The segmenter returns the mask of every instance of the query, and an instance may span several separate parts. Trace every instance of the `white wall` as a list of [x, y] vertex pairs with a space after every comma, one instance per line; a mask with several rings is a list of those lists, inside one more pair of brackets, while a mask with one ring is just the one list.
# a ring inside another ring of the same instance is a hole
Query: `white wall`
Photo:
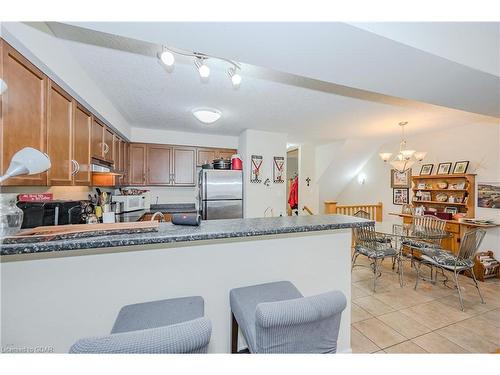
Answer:
[[211, 134], [173, 131], [169, 130], [149, 129], [133, 127], [131, 130], [131, 141], [136, 142], [169, 144], [213, 147], [238, 149], [238, 136], [227, 136]]
[[[287, 135], [283, 133], [268, 132], [248, 129], [240, 134], [238, 149], [243, 161], [244, 213], [244, 217], [263, 217], [265, 211], [268, 207], [272, 208], [275, 216], [286, 215], [286, 183], [273, 183], [273, 156], [280, 156], [286, 158], [286, 149]], [[263, 163], [261, 168], [262, 174], [262, 183], [250, 183], [251, 159], [251, 155], [263, 155]], [[270, 186], [265, 186], [264, 182], [268, 177], [270, 180]], [[269, 211], [267, 216], [270, 216]]]
[[[316, 163], [315, 148], [313, 144], [306, 143], [299, 146], [299, 215], [310, 215], [301, 209], [306, 206], [315, 214], [321, 214], [319, 203], [319, 187], [316, 174]], [[308, 177], [310, 179], [309, 186], [306, 180]]]
[[[500, 182], [500, 125], [488, 124], [475, 124], [414, 136], [408, 139], [408, 145], [415, 149], [429, 152], [423, 164], [435, 163], [433, 173], [436, 173], [437, 164], [442, 162], [466, 160], [470, 161], [468, 173], [477, 173], [476, 182]], [[390, 212], [401, 212], [401, 206], [392, 204], [392, 190], [390, 186], [390, 167], [383, 163], [376, 152], [359, 171], [367, 175], [365, 185], [360, 185], [355, 176], [347, 186], [337, 195], [330, 197], [342, 204], [355, 204], [383, 202], [384, 208], [384, 221], [401, 221], [397, 217], [389, 215]], [[500, 258], [500, 228], [488, 229], [482, 248], [494, 250], [497, 258]], [[495, 219], [500, 224], [500, 210], [479, 208], [476, 201], [475, 217]], [[393, 152], [398, 149], [398, 142], [382, 145], [379, 151], [386, 151]], [[413, 174], [419, 174], [421, 166], [420, 162], [413, 167]]]
[[[182, 145], [213, 147], [238, 149], [238, 137], [199, 133], [183, 132], [167, 130], [132, 127], [131, 132], [131, 142], [137, 142]], [[197, 203], [197, 187], [182, 187], [178, 188], [172, 187], [159, 187], [149, 186], [145, 188], [150, 189], [150, 196], [151, 204], [155, 204], [157, 200], [159, 204], [171, 203]]]
[[43, 31], [19, 22], [2, 22], [1, 27], [1, 35], [5, 40], [36, 65], [65, 89], [71, 88], [70, 93], [78, 95], [84, 105], [88, 104], [98, 114], [126, 137], [130, 137], [130, 126], [127, 121], [102, 92], [95, 82], [91, 80], [76, 60], [65, 47], [64, 42], [53, 35], [44, 23], [37, 23], [37, 27], [42, 27]]

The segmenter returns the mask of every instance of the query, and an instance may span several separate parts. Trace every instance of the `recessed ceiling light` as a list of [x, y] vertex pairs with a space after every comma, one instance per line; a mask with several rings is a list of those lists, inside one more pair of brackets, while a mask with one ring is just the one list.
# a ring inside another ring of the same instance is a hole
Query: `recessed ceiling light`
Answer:
[[198, 110], [193, 110], [193, 115], [201, 122], [205, 124], [211, 124], [217, 121], [221, 116], [221, 112], [216, 110], [208, 109], [196, 109]]

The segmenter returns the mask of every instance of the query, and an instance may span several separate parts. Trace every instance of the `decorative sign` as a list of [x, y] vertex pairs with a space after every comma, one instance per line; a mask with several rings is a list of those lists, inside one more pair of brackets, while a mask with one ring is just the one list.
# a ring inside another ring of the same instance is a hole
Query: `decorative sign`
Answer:
[[273, 179], [274, 183], [283, 183], [285, 178], [284, 177], [284, 169], [285, 161], [284, 157], [276, 157], [276, 156], [272, 159], [274, 159], [273, 170]]
[[478, 183], [478, 194], [477, 203], [478, 207], [485, 208], [495, 208], [500, 209], [500, 183]]
[[31, 194], [19, 194], [17, 198], [19, 199], [17, 200], [21, 202], [40, 201], [50, 201], [54, 198], [52, 193], [33, 193]]
[[260, 183], [262, 182], [261, 175], [261, 168], [263, 161], [263, 157], [260, 155], [252, 155], [251, 158], [251, 169], [250, 182], [253, 183]]

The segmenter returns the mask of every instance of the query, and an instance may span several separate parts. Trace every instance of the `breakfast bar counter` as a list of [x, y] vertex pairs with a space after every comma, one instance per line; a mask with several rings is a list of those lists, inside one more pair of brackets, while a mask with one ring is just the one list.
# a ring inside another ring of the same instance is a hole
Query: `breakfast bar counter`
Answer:
[[214, 353], [228, 353], [230, 349], [230, 335], [231, 317], [229, 305], [229, 291], [234, 288], [282, 280], [292, 281], [305, 297], [333, 290], [341, 290], [346, 296], [348, 303], [342, 315], [338, 346], [338, 352], [350, 352], [350, 317], [351, 281], [350, 264], [352, 227], [373, 225], [372, 221], [341, 215], [307, 216], [203, 221], [199, 227], [177, 226], [170, 223], [160, 223], [158, 232], [101, 236], [24, 244], [2, 244], [1, 270], [2, 346], [10, 349], [43, 347], [63, 354], [78, 338], [108, 334], [121, 307], [130, 304], [186, 296], [202, 296], [205, 301], [205, 316], [212, 321], [212, 335], [208, 351]]

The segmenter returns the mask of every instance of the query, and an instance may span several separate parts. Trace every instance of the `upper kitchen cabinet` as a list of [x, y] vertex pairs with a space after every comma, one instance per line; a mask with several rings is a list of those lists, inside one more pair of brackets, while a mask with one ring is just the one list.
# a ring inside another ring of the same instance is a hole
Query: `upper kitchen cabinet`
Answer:
[[149, 144], [147, 147], [147, 185], [171, 185], [173, 182], [173, 175], [171, 166], [172, 162], [172, 147], [167, 145]]
[[196, 182], [196, 171], [195, 164], [196, 156], [196, 149], [193, 147], [174, 147], [173, 150], [172, 177], [172, 184], [178, 186], [195, 186]]
[[54, 83], [49, 80], [48, 84], [47, 109], [47, 152], [51, 161], [51, 167], [47, 172], [49, 185], [72, 185], [73, 177], [77, 170], [77, 165], [73, 158], [73, 139], [74, 109], [75, 103], [71, 96]]
[[140, 185], [144, 186], [146, 183], [146, 169], [147, 147], [145, 144], [137, 144], [131, 143], [129, 149], [129, 167], [128, 184], [133, 185]]
[[91, 151], [92, 157], [104, 160], [104, 137], [105, 125], [101, 123], [98, 119], [94, 118], [93, 119], [91, 137]]
[[73, 181], [74, 185], [82, 185], [87, 186], [91, 185], [91, 171], [90, 167], [91, 161], [91, 152], [90, 148], [91, 144], [91, 138], [92, 124], [93, 116], [84, 108], [77, 104], [75, 107], [74, 126], [73, 137], [73, 164], [76, 164], [76, 170], [73, 175]]
[[103, 141], [104, 147], [103, 151], [104, 153], [103, 155], [105, 160], [109, 162], [114, 163], [115, 147], [114, 137], [114, 133], [107, 127], [105, 127], [104, 132], [104, 137]]
[[[43, 73], [8, 44], [0, 39], [0, 73], [8, 88], [1, 96], [0, 137], [2, 149], [0, 167], [0, 176], [5, 173], [12, 157], [16, 152], [25, 147], [32, 147], [43, 152], [47, 152], [46, 137], [46, 124], [47, 78]], [[4, 181], [1, 185], [47, 185], [47, 172], [38, 174], [14, 177]]]
[[197, 148], [197, 166], [201, 166], [208, 163], [211, 164], [213, 160], [222, 158], [230, 160], [232, 155], [238, 151], [234, 149], [205, 148]]

